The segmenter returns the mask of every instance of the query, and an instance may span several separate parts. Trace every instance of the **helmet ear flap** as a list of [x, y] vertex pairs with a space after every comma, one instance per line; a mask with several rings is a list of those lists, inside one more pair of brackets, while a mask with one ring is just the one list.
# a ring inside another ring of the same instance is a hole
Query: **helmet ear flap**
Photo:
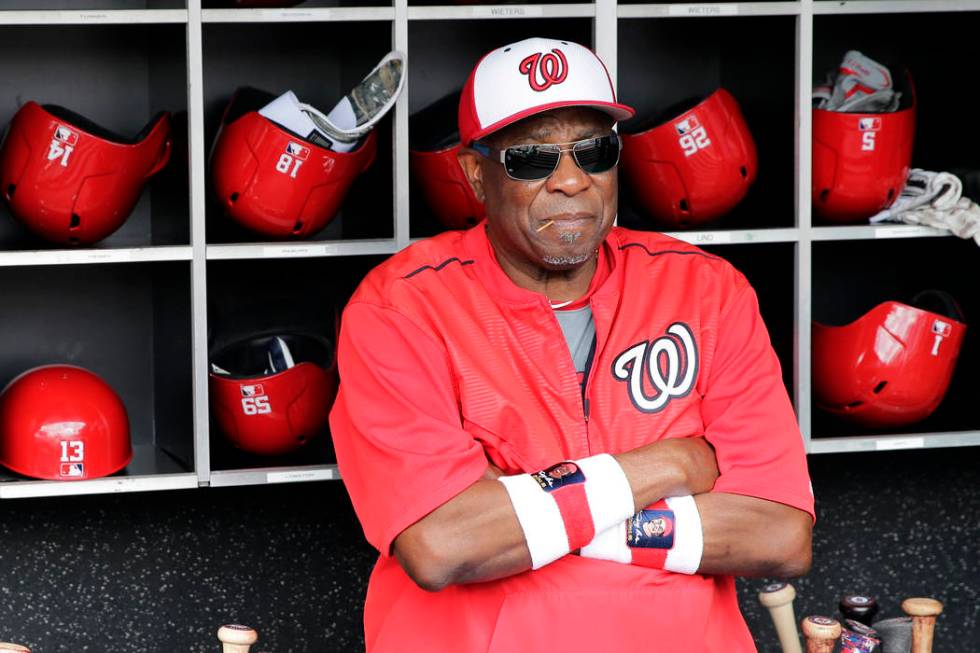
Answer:
[[659, 224], [667, 228], [687, 228], [709, 223], [728, 213], [744, 198], [757, 175], [758, 163], [755, 143], [738, 103], [725, 89], [719, 89], [701, 101], [687, 100], [668, 110], [667, 119], [650, 128], [623, 136], [623, 149], [621, 161], [625, 177], [638, 204]]
[[336, 391], [337, 382], [333, 367], [334, 345], [328, 338], [296, 333], [279, 333], [268, 336], [255, 336], [233, 342], [212, 353], [209, 389], [213, 420], [230, 443], [239, 449], [257, 455], [282, 455], [291, 452], [325, 432], [329, 413]]
[[425, 201], [434, 217], [445, 227], [451, 229], [464, 229], [476, 225], [485, 218], [485, 208], [474, 192], [457, 158], [461, 148], [458, 126], [458, 111], [461, 93], [457, 90], [410, 116], [410, 149], [409, 158], [412, 181], [420, 187]]
[[849, 421], [871, 428], [904, 426], [926, 418], [939, 406], [949, 386], [966, 329], [966, 323], [949, 315], [958, 313], [958, 306], [952, 297], [942, 291], [927, 291], [917, 294], [911, 305], [890, 301], [879, 305], [852, 323], [841, 326], [830, 326], [813, 322], [813, 385], [815, 402], [820, 407]]
[[20, 108], [11, 122], [0, 153], [0, 188], [12, 214], [31, 231], [51, 242], [70, 245], [91, 244], [109, 236], [125, 222], [134, 207], [147, 180], [167, 164], [171, 145], [169, 113], [162, 112], [136, 137], [130, 138], [113, 133], [82, 116], [61, 107], [28, 102]]
[[263, 115], [256, 103], [274, 96], [252, 89], [238, 89], [225, 111], [224, 121], [212, 148], [210, 171], [213, 189], [227, 215], [246, 229], [270, 238], [305, 238], [323, 229], [335, 217], [355, 179], [370, 167], [376, 157], [377, 139], [374, 131], [369, 132], [356, 148], [348, 152], [335, 152], [291, 132]]

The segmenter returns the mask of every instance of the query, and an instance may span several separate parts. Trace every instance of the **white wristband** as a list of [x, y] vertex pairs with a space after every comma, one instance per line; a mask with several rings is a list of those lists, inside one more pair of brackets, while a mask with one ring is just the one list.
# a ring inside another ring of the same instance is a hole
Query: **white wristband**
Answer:
[[698, 570], [703, 552], [703, 538], [700, 516], [694, 499], [690, 496], [667, 497], [650, 508], [663, 507], [666, 503], [666, 509], [673, 512], [672, 545], [669, 550], [659, 549], [660, 555], [650, 555], [656, 549], [642, 548], [630, 548], [628, 536], [629, 521], [623, 521], [597, 534], [592, 541], [581, 549], [581, 556], [590, 558], [663, 569], [677, 573], [694, 574]]
[[567, 537], [563, 520], [557, 505], [553, 498], [541, 488], [530, 474], [500, 477], [496, 479], [503, 484], [507, 490], [525, 537], [532, 561], [532, 569], [538, 569], [569, 553]]
[[682, 574], [695, 574], [699, 568], [703, 552], [703, 536], [700, 516], [694, 498], [689, 495], [676, 497], [669, 497], [665, 499], [668, 506], [674, 513], [675, 519], [674, 545], [667, 553], [664, 569]]
[[534, 570], [544, 566], [565, 555], [573, 548], [583, 546], [600, 532], [625, 522], [634, 510], [632, 492], [624, 472], [615, 459], [606, 453], [572, 462], [578, 467], [572, 474], [562, 473], [566, 468], [575, 469], [563, 463], [534, 474], [524, 474], [498, 478], [507, 491], [524, 534]]

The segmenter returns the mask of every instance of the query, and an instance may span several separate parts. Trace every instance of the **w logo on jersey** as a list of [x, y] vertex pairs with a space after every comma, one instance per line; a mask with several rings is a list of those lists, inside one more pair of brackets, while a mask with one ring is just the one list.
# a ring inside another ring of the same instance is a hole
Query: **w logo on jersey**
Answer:
[[54, 137], [58, 140], [69, 145], [76, 145], [78, 140], [78, 134], [67, 127], [57, 124]]
[[696, 116], [692, 114], [686, 118], [674, 124], [676, 130], [679, 135], [684, 135], [700, 127], [700, 123]]
[[297, 143], [290, 141], [287, 145], [286, 152], [290, 155], [304, 161], [309, 157], [310, 149]]
[[[626, 382], [630, 400], [637, 409], [645, 413], [655, 413], [664, 409], [673, 398], [681, 398], [689, 394], [694, 386], [699, 364], [696, 342], [689, 326], [679, 321], [669, 326], [666, 334], [652, 341], [643, 341], [632, 346], [618, 355], [614, 361], [612, 371], [615, 379]], [[648, 388], [654, 390], [651, 394], [646, 393]]]
[[532, 90], [539, 92], [544, 91], [556, 84], [560, 84], [565, 81], [568, 73], [568, 63], [563, 51], [554, 47], [550, 53], [535, 53], [523, 59], [519, 65], [520, 74], [527, 75], [529, 84]]
[[876, 117], [859, 118], [859, 130], [863, 132], [870, 131], [879, 131], [881, 127], [881, 119]]

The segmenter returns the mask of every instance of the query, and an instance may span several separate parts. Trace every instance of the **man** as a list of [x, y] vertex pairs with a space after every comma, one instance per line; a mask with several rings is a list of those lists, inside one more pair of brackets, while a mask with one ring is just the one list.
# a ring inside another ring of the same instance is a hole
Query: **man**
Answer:
[[[595, 54], [572, 42], [530, 39], [494, 50], [478, 63], [463, 92], [460, 108], [461, 166], [488, 216], [484, 224], [414, 244], [369, 273], [346, 308], [338, 349], [341, 388], [330, 418], [340, 469], [368, 539], [381, 554], [369, 584], [364, 614], [368, 651], [514, 651], [546, 646], [569, 652], [614, 650], [645, 643], [651, 628], [660, 633], [662, 650], [735, 652], [755, 650], [738, 608], [732, 575], [797, 576], [809, 570], [813, 506], [801, 439], [752, 290], [743, 276], [716, 256], [665, 236], [615, 228], [619, 142], [611, 127], [633, 111], [616, 102], [607, 73]], [[626, 528], [634, 514], [670, 521], [660, 536]]]

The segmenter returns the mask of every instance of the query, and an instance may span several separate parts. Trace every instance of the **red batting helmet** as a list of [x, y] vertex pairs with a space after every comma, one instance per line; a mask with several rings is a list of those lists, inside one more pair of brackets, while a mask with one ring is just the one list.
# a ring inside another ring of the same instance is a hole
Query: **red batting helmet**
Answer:
[[278, 455], [293, 451], [326, 430], [329, 411], [336, 393], [337, 383], [332, 343], [326, 338], [300, 334], [278, 334], [254, 337], [234, 342], [218, 350], [211, 358], [210, 391], [212, 413], [222, 432], [239, 449], [259, 455]]
[[457, 124], [457, 117], [460, 93], [454, 92], [410, 117], [410, 167], [413, 178], [420, 187], [427, 204], [435, 217], [448, 228], [463, 229], [476, 224], [486, 217], [483, 203], [478, 201], [457, 159], [457, 154], [461, 146]]
[[657, 120], [657, 126], [623, 135], [622, 169], [640, 205], [658, 222], [668, 227], [679, 228], [701, 225], [723, 216], [742, 200], [756, 177], [758, 167], [756, 146], [737, 102], [727, 90], [719, 89], [692, 107], [690, 101], [682, 104], [680, 110], [667, 110], [668, 120]]
[[816, 403], [822, 408], [861, 425], [873, 428], [899, 426], [922, 420], [931, 414], [942, 401], [953, 373], [966, 328], [960, 309], [949, 294], [936, 291], [925, 291], [915, 296], [911, 305], [890, 301], [880, 304], [857, 320], [845, 326], [829, 326], [813, 322], [813, 378]]
[[0, 463], [22, 475], [49, 480], [78, 480], [101, 477], [117, 472], [131, 462], [132, 451], [127, 413], [122, 401], [111, 387], [97, 375], [80, 367], [68, 365], [47, 365], [28, 370], [11, 381], [0, 394]]
[[916, 104], [914, 86], [909, 75], [907, 92], [903, 94], [904, 107], [889, 113], [845, 113], [813, 108], [813, 145], [812, 202], [815, 215], [828, 222], [839, 223], [861, 222], [892, 204], [902, 191], [909, 173], [915, 132]]
[[215, 192], [226, 213], [246, 228], [271, 238], [305, 238], [323, 229], [337, 213], [353, 181], [370, 166], [376, 154], [376, 135], [372, 131], [356, 149], [348, 153], [334, 152], [294, 134], [260, 114], [259, 109], [276, 97], [261, 91], [245, 88], [237, 91], [226, 109], [211, 157], [211, 173]]
[[128, 138], [117, 135], [62, 107], [28, 102], [14, 116], [0, 152], [0, 187], [13, 215], [31, 231], [52, 242], [73, 245], [93, 243], [108, 236], [123, 224], [135, 205], [146, 181], [168, 163], [171, 148], [170, 113], [163, 112], [154, 117], [136, 137]]

